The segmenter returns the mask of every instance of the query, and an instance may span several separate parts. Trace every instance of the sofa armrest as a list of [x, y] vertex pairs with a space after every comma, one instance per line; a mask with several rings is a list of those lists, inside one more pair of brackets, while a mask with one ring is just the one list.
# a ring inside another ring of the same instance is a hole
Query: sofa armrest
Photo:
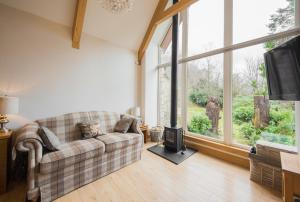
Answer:
[[16, 150], [23, 152], [28, 152], [31, 150], [35, 150], [36, 155], [35, 156], [36, 163], [39, 163], [42, 157], [42, 147], [44, 144], [42, 140], [39, 136], [37, 132], [39, 128], [38, 124], [34, 123], [32, 123], [26, 125], [14, 133], [13, 138], [13, 153], [12, 155], [14, 160], [16, 156]]
[[35, 123], [31, 123], [33, 124], [28, 124], [23, 127], [17, 131], [16, 132], [13, 136], [13, 148], [12, 153], [13, 161], [16, 157], [16, 150], [22, 152], [28, 152], [28, 157], [27, 180], [27, 190], [28, 188], [27, 195], [28, 199], [30, 200], [36, 197], [37, 193], [37, 188], [35, 182], [36, 176], [36, 172], [38, 172], [38, 166], [42, 158], [43, 150], [43, 142], [37, 133], [39, 126]]

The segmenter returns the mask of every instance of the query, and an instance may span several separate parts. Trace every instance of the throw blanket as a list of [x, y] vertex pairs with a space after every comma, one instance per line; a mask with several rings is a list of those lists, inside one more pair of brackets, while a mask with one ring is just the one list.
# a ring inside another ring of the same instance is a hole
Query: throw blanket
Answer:
[[12, 155], [12, 159], [15, 160], [16, 156], [16, 148], [20, 151], [28, 152], [32, 146], [39, 152], [36, 152], [36, 163], [39, 163], [42, 157], [43, 156], [38, 154], [42, 154], [42, 147], [44, 144], [40, 137], [37, 135], [37, 131], [39, 127], [37, 123], [31, 123], [26, 125], [14, 133], [13, 138], [13, 142]]

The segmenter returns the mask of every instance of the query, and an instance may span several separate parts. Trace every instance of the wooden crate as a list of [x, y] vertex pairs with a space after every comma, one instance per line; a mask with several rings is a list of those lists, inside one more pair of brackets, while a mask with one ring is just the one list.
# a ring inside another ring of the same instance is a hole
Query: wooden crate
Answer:
[[275, 143], [267, 142], [268, 141], [258, 140], [256, 144], [256, 152], [257, 156], [259, 156], [263, 157], [264, 161], [269, 164], [276, 165], [277, 167], [281, 167], [280, 152], [295, 153], [297, 153], [296, 149], [293, 147], [279, 144]]
[[264, 158], [258, 155], [249, 153], [250, 165], [250, 179], [263, 185], [271, 188], [280, 192], [282, 192], [282, 180], [281, 167], [275, 166], [277, 165], [272, 165], [266, 162]]

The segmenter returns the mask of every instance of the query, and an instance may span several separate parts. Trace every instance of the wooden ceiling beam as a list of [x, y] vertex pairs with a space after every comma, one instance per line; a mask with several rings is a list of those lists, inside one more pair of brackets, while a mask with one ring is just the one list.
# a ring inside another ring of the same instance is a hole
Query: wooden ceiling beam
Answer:
[[141, 65], [141, 61], [150, 42], [155, 31], [155, 30], [160, 23], [180, 12], [185, 9], [189, 6], [198, 1], [199, 0], [180, 0], [180, 1], [164, 11], [165, 8], [168, 2], [168, 0], [160, 0], [153, 15], [147, 30], [140, 47], [138, 53], [138, 61]]
[[74, 17], [73, 29], [72, 42], [72, 47], [75, 48], [79, 49], [80, 47], [80, 41], [83, 27], [85, 14], [86, 10], [87, 0], [77, 0], [77, 4]]
[[180, 0], [180, 1], [169, 8], [167, 9], [163, 12], [158, 15], [156, 19], [156, 23], [159, 24], [171, 17], [175, 15], [188, 7], [194, 3], [198, 1], [199, 0]]

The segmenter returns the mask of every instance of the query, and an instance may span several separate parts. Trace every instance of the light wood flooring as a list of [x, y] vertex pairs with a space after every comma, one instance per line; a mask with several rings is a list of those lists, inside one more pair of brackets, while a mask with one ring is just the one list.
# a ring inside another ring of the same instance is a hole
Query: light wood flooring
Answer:
[[[249, 171], [245, 169], [205, 155], [197, 153], [179, 165], [173, 164], [153, 154], [145, 149], [153, 144], [147, 144], [142, 155], [142, 160], [135, 163], [72, 192], [56, 200], [55, 202], [79, 202], [112, 201], [120, 202], [125, 201], [167, 201], [174, 202], [178, 201], [191, 202], [195, 201], [204, 202], [249, 202], [269, 202], [282, 201], [279, 194], [263, 187], [249, 180]], [[0, 196], [0, 201], [19, 201], [22, 197], [21, 188], [17, 188], [4, 195]], [[13, 193], [18, 191], [20, 193]]]

